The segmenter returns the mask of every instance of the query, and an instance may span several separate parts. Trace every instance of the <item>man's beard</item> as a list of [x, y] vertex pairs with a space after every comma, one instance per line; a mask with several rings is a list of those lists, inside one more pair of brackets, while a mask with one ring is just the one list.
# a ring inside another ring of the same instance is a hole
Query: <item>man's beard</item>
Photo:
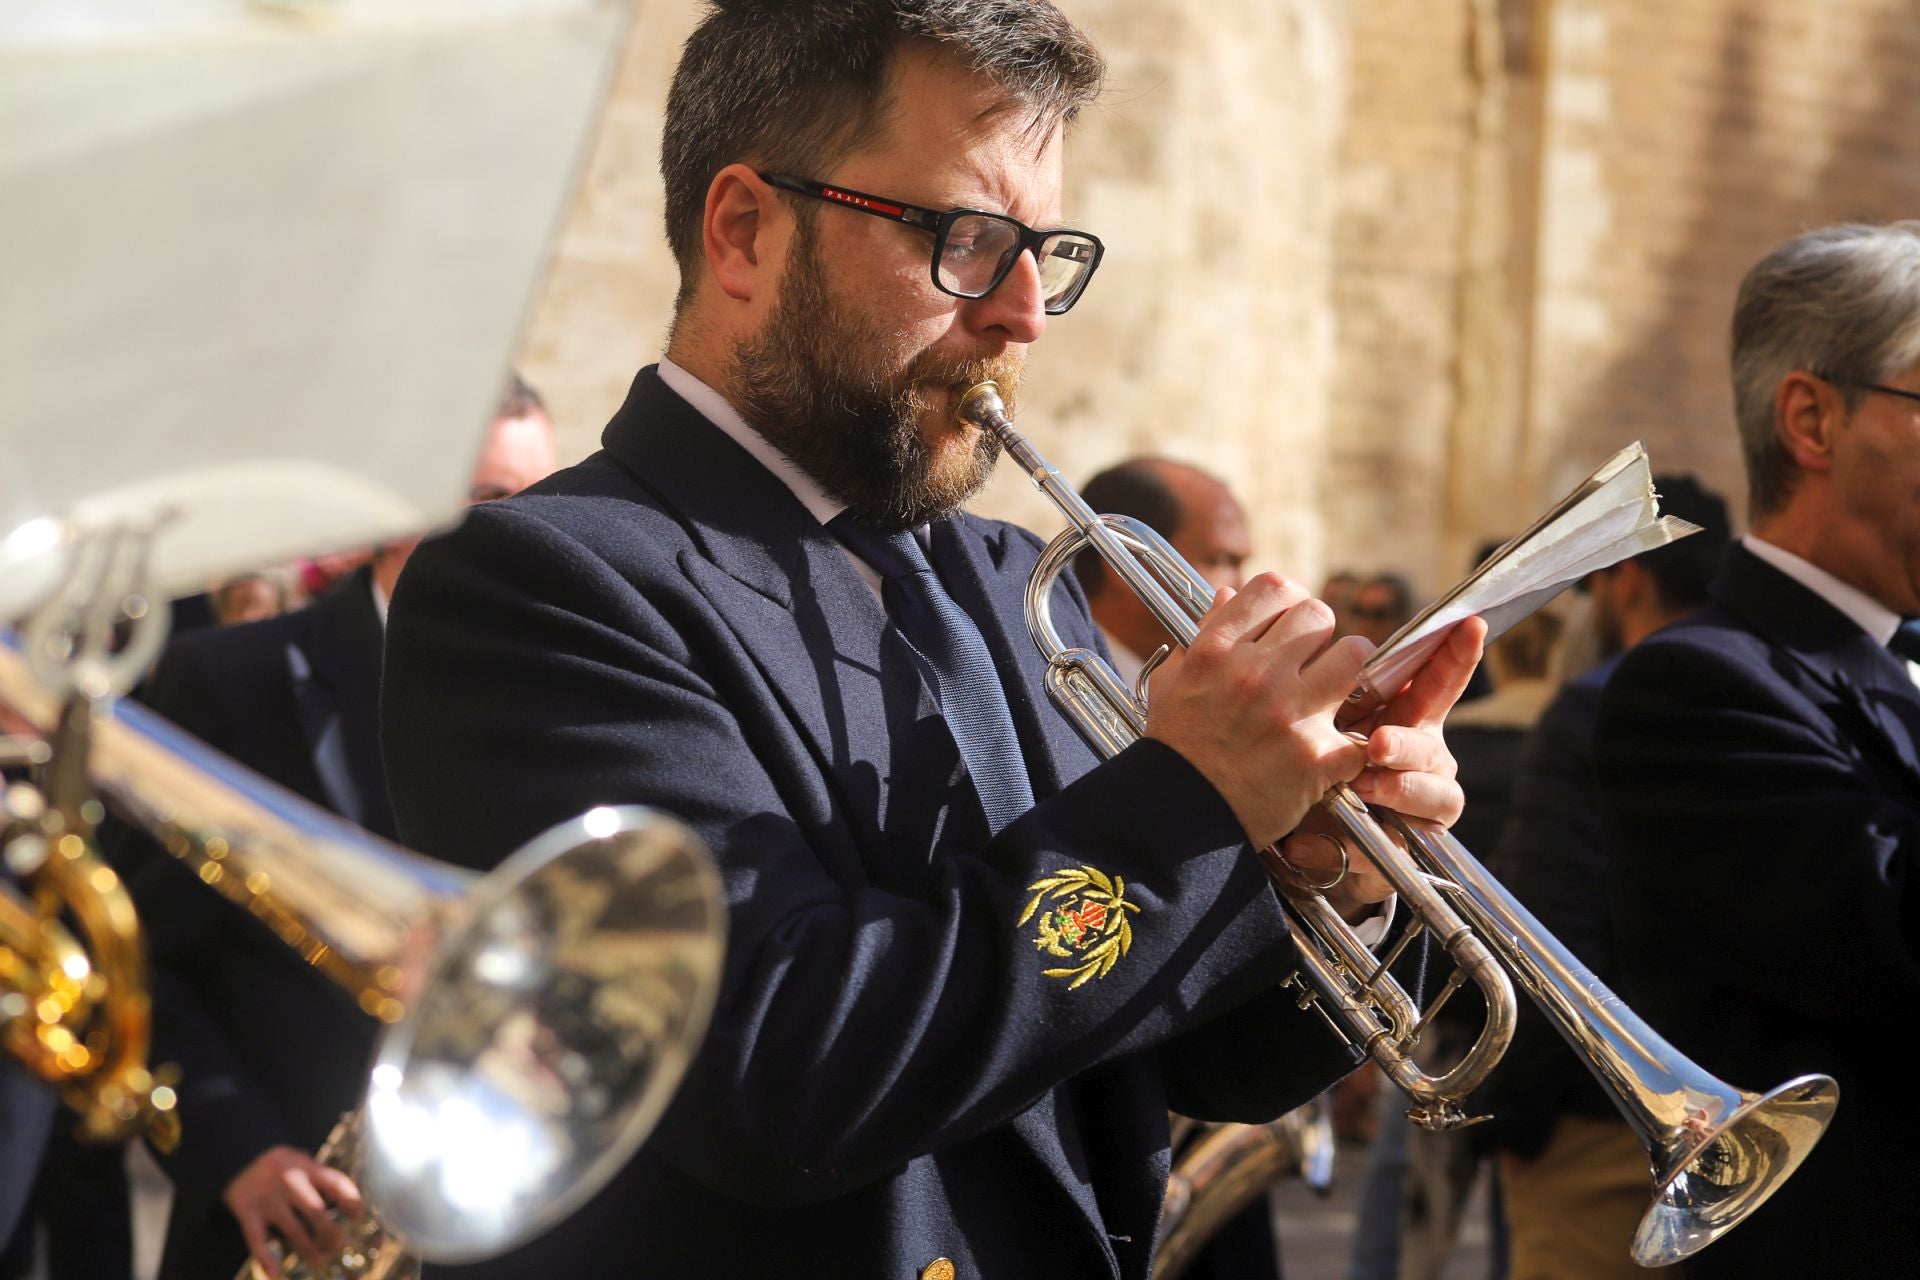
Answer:
[[1009, 404], [1021, 369], [1018, 355], [1009, 353], [990, 359], [956, 360], [924, 350], [901, 364], [889, 358], [900, 340], [875, 319], [834, 303], [810, 223], [799, 224], [792, 257], [780, 283], [780, 297], [762, 331], [736, 344], [727, 388], [751, 425], [846, 509], [856, 523], [885, 532], [909, 529], [949, 515], [984, 486], [1000, 454], [999, 444], [989, 431], [980, 431], [965, 454], [936, 450], [922, 438], [922, 424], [930, 410], [929, 393], [949, 388], [955, 395], [979, 380], [997, 380]]

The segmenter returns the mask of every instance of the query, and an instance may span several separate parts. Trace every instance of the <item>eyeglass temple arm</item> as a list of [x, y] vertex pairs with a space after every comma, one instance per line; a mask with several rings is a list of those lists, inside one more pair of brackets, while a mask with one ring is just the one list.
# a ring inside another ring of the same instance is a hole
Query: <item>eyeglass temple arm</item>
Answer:
[[778, 173], [760, 172], [758, 176], [771, 185], [787, 191], [937, 233], [941, 215], [935, 211], [838, 186], [813, 182]]

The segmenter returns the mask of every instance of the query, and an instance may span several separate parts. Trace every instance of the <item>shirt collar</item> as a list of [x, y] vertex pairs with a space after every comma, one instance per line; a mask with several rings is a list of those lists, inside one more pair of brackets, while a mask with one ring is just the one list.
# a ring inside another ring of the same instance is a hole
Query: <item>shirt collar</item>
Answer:
[[1891, 639], [1901, 623], [1898, 615], [1864, 593], [1808, 561], [1760, 538], [1751, 532], [1741, 538], [1742, 545], [1756, 556], [1816, 594], [1854, 622], [1884, 647]]
[[663, 355], [658, 362], [658, 375], [666, 385], [744, 449], [785, 484], [812, 515], [823, 525], [844, 511], [844, 505], [828, 495], [814, 479], [796, 465], [748, 423], [741, 413], [721, 393]]

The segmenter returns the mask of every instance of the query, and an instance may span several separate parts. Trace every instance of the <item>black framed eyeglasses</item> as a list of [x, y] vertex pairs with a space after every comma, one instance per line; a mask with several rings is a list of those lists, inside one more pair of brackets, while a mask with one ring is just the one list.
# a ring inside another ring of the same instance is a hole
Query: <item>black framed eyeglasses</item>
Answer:
[[1812, 371], [1815, 376], [1835, 385], [1851, 387], [1857, 390], [1875, 392], [1920, 403], [1920, 392], [1906, 390], [1878, 383], [1836, 377], [1817, 371]]
[[1101, 258], [1104, 247], [1095, 235], [1068, 229], [1034, 230], [1008, 215], [963, 208], [941, 212], [791, 175], [762, 172], [761, 179], [782, 190], [901, 223], [929, 232], [935, 237], [930, 264], [933, 284], [944, 293], [965, 299], [983, 299], [1004, 281], [1023, 252], [1032, 251], [1038, 264], [1046, 314], [1059, 315], [1069, 310], [1083, 293]]

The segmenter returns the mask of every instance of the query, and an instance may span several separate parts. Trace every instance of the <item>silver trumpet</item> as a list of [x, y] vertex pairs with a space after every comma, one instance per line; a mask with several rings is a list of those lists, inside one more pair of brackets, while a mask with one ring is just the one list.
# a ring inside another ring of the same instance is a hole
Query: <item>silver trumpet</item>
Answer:
[[[23, 647], [0, 628], [0, 701], [45, 734], [74, 719], [85, 724], [85, 748], [62, 762], [58, 737], [48, 769], [79, 770], [122, 813], [349, 992], [383, 1027], [362, 1106], [338, 1137], [378, 1229], [349, 1231], [355, 1246], [324, 1275], [388, 1274], [370, 1266], [411, 1254], [450, 1264], [495, 1255], [562, 1219], [624, 1165], [662, 1113], [702, 1037], [718, 986], [725, 924], [721, 884], [701, 841], [673, 818], [637, 807], [595, 809], [536, 838], [484, 879], [385, 842], [260, 778], [140, 706], [81, 696], [61, 699], [30, 627]], [[127, 995], [145, 999], [137, 969], [126, 972]], [[118, 889], [104, 867], [92, 883]]]
[[[1377, 958], [1323, 898], [1293, 876], [1276, 874], [1302, 965], [1287, 981], [1358, 1055], [1367, 1054], [1412, 1101], [1411, 1120], [1439, 1131], [1471, 1123], [1461, 1104], [1491, 1071], [1511, 1039], [1515, 1015], [1511, 971], [1606, 1088], [1650, 1155], [1655, 1195], [1632, 1240], [1631, 1258], [1646, 1268], [1674, 1263], [1698, 1251], [1738, 1224], [1790, 1176], [1825, 1131], [1838, 1099], [1837, 1084], [1823, 1074], [1797, 1077], [1761, 1095], [1734, 1088], [1698, 1068], [1623, 1005], [1444, 829], [1382, 810], [1377, 816], [1344, 784], [1321, 801], [1345, 835], [1385, 876], [1415, 919], [1390, 954]], [[1065, 645], [1050, 619], [1054, 581], [1088, 545], [1137, 593], [1179, 645], [1190, 645], [1215, 594], [1205, 580], [1155, 531], [1128, 517], [1095, 514], [1015, 429], [995, 383], [971, 387], [955, 406], [959, 421], [990, 433], [1067, 518], [1070, 527], [1046, 547], [1027, 587], [1026, 614], [1030, 632], [1048, 662], [1048, 693], [1097, 751], [1113, 756], [1145, 732], [1147, 670], [1131, 691], [1097, 654]], [[1482, 1031], [1456, 1064], [1435, 1074], [1422, 1069], [1412, 1055], [1438, 1007], [1468, 979], [1482, 988], [1488, 1012]], [[1423, 1012], [1387, 971], [1404, 947], [1421, 932], [1430, 933], [1456, 965], [1445, 987]]]

